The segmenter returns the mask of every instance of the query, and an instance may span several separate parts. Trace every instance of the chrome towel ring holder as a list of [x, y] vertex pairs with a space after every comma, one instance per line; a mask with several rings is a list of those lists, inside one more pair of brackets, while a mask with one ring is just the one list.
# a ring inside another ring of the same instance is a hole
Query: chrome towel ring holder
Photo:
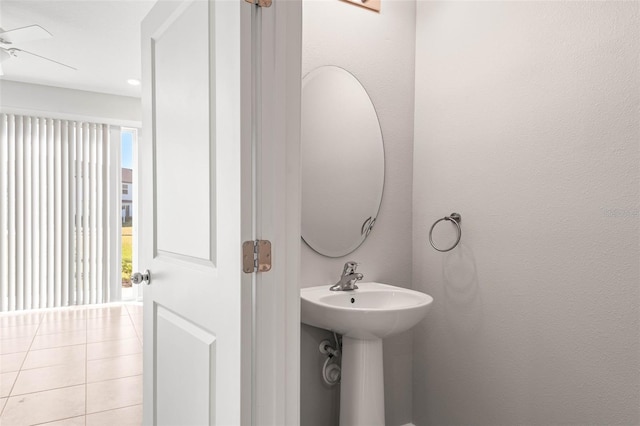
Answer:
[[[429, 234], [429, 241], [432, 247], [436, 250], [440, 252], [447, 252], [455, 248], [459, 244], [461, 237], [462, 232], [460, 222], [461, 224], [461, 214], [453, 212], [450, 216], [446, 216], [443, 218], [437, 220], [431, 227]], [[454, 244], [449, 248], [445, 249], [441, 249], [435, 246], [432, 237], [433, 230], [437, 224], [442, 221], [449, 221], [456, 225], [458, 233], [457, 238]]]

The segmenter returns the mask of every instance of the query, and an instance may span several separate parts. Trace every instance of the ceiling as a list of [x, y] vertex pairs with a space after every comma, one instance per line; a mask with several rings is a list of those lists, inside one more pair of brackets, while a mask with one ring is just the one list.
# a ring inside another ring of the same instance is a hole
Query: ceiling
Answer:
[[85, 0], [1, 0], [0, 5], [0, 27], [6, 30], [37, 24], [49, 31], [54, 38], [17, 43], [12, 46], [35, 53], [75, 67], [77, 71], [25, 54], [1, 62], [5, 74], [1, 79], [136, 97], [140, 97], [140, 88], [127, 83], [127, 79], [141, 79], [140, 24], [156, 0], [107, 0], [103, 1]]

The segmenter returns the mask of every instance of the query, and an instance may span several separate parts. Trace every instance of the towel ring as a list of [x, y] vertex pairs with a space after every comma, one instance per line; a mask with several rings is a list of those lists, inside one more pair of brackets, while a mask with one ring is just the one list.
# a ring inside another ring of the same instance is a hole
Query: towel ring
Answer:
[[[460, 224], [461, 220], [461, 215], [457, 213], [453, 213], [449, 216], [446, 216], [436, 221], [432, 226], [429, 232], [429, 241], [434, 249], [440, 252], [447, 252], [453, 249], [457, 246], [461, 239], [461, 235], [462, 233]], [[432, 236], [433, 230], [437, 224], [442, 221], [450, 221], [456, 225], [458, 232], [457, 240], [450, 248], [444, 249], [440, 249], [436, 247], [433, 241]]]

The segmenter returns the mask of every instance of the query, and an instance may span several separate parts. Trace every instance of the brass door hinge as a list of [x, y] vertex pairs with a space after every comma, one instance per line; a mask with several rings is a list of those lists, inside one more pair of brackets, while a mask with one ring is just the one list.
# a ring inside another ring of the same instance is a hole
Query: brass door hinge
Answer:
[[272, 0], [244, 0], [249, 3], [258, 5], [260, 7], [265, 7], [267, 8], [271, 6], [272, 2]]
[[271, 252], [271, 242], [267, 240], [258, 240], [254, 241], [245, 241], [243, 244], [243, 272], [247, 273], [260, 272], [267, 272], [271, 270], [272, 261]]

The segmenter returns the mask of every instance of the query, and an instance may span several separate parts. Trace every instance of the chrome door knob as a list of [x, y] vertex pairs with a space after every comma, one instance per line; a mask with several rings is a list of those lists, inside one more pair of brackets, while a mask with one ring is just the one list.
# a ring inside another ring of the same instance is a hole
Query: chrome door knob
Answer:
[[137, 272], [133, 273], [131, 276], [131, 283], [134, 284], [139, 284], [143, 282], [145, 282], [148, 286], [150, 283], [150, 271], [146, 269], [143, 273]]

